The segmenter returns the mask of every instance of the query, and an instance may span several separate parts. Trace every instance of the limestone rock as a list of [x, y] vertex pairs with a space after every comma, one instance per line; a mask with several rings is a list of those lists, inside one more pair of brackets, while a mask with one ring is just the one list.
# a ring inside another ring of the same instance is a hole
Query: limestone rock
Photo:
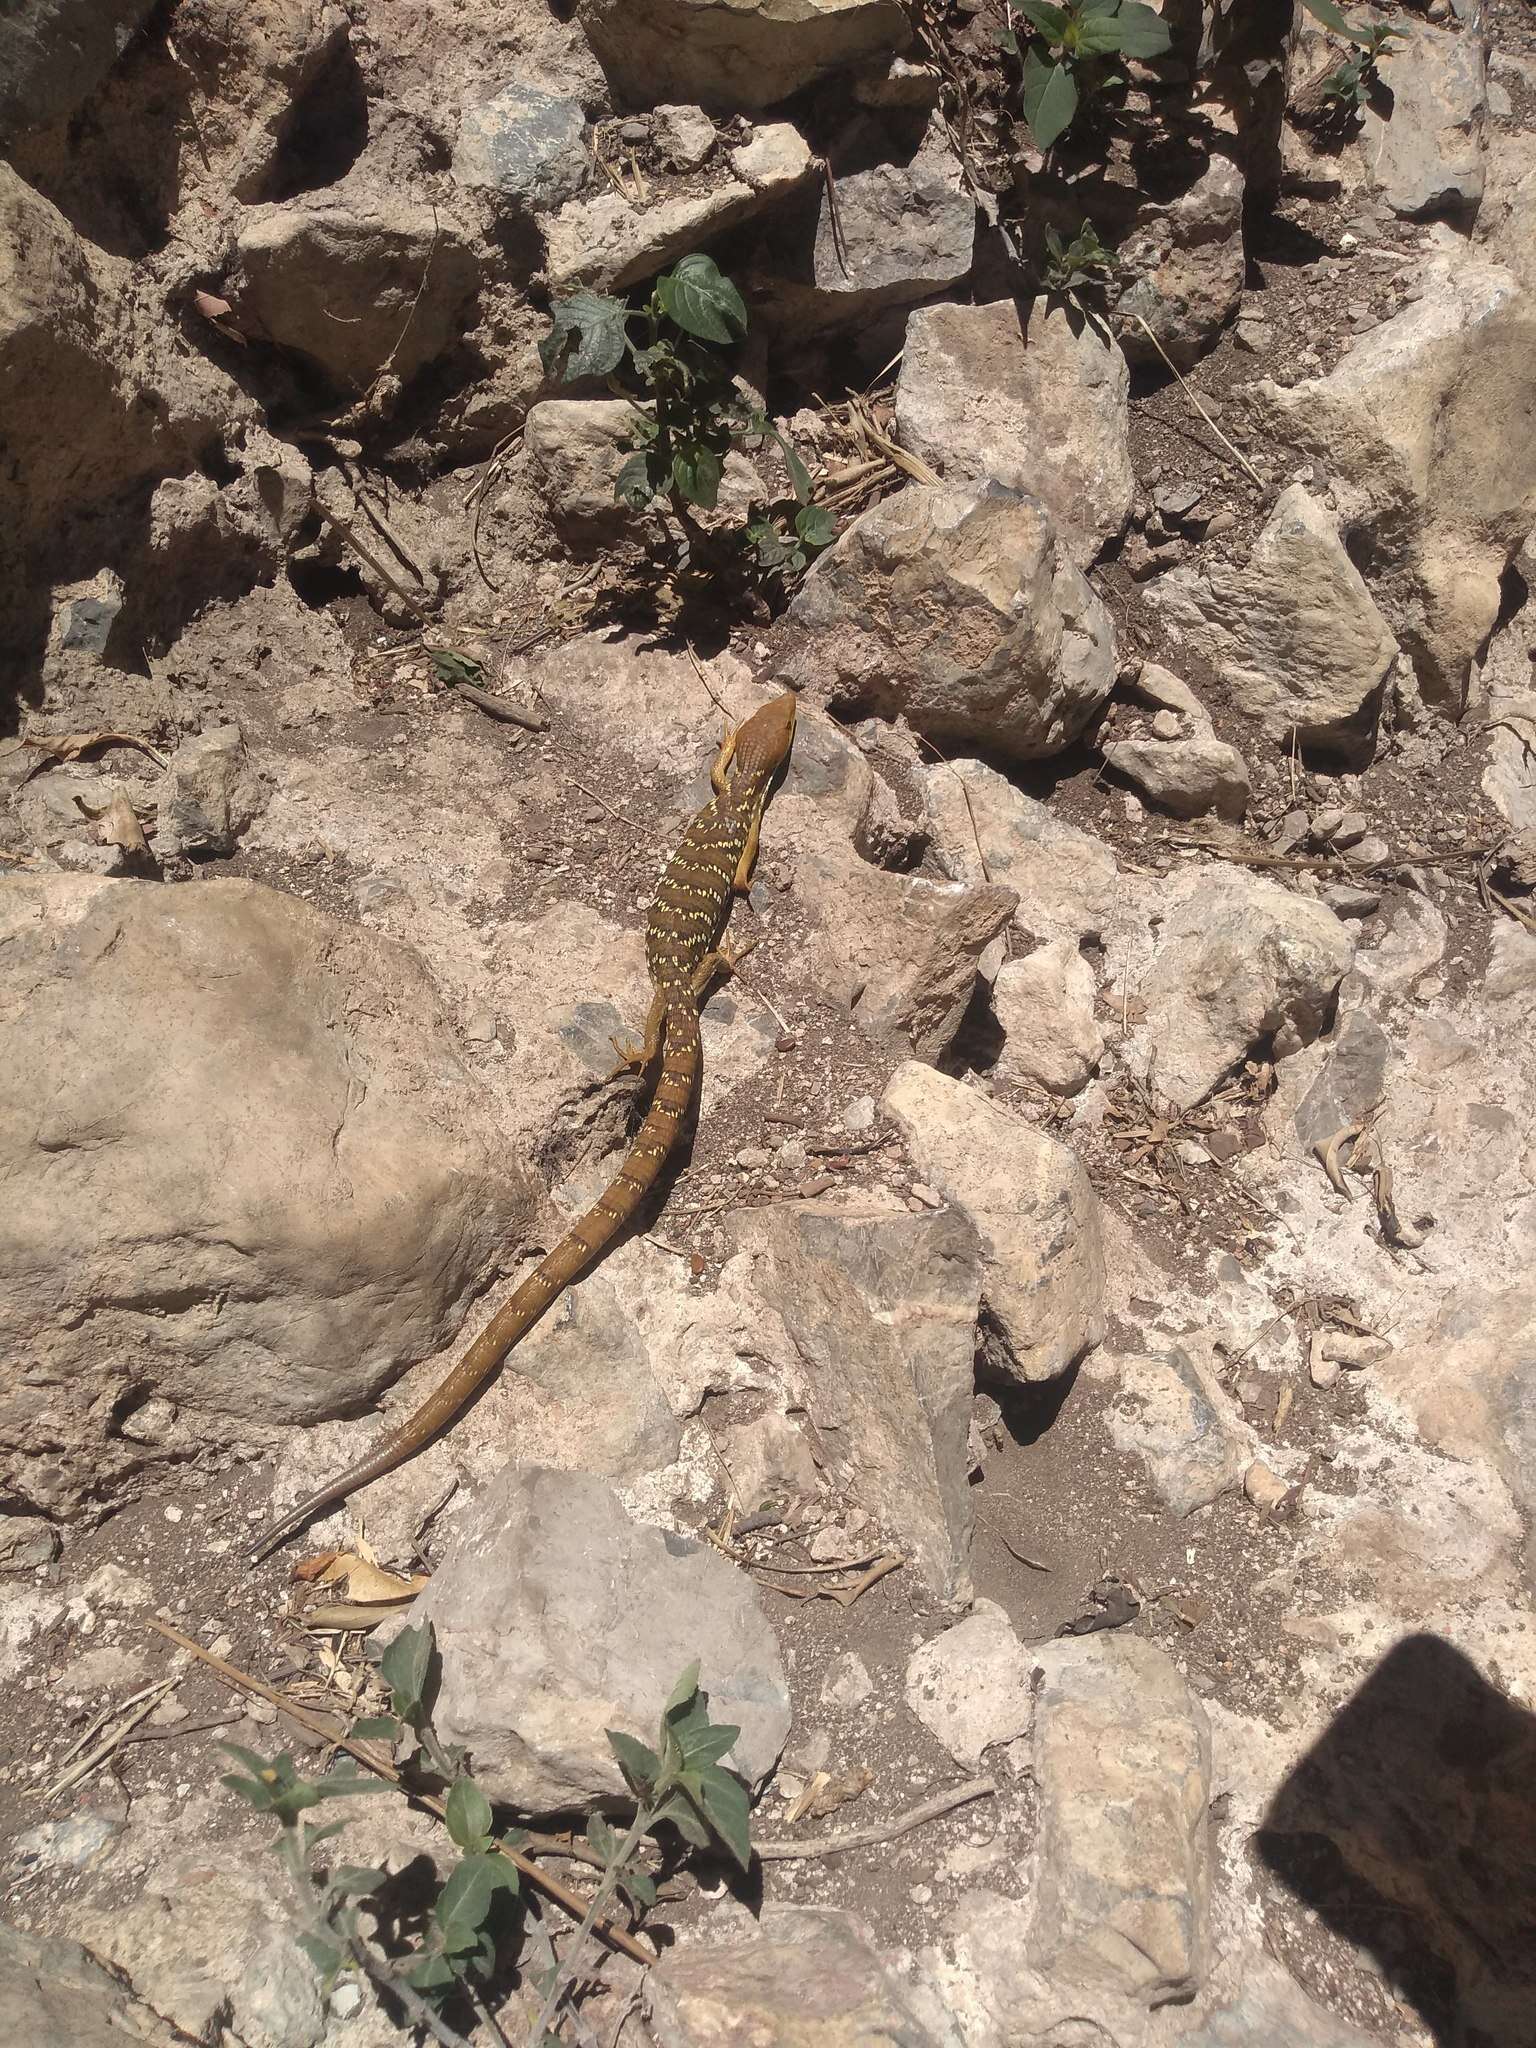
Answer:
[[1265, 1955], [1246, 1960], [1241, 1984], [1182, 2037], [1180, 2048], [1377, 2048], [1377, 2039], [1315, 2004], [1277, 1962]]
[[925, 736], [979, 740], [1017, 758], [1034, 759], [1059, 751], [1082, 730], [1114, 685], [1115, 655], [1111, 619], [1079, 571], [1067, 560], [1048, 514], [1035, 500], [990, 485], [907, 486], [859, 518], [813, 566], [789, 610], [785, 668], [823, 701], [904, 717]]
[[1482, 198], [1484, 185], [1484, 126], [1487, 109], [1487, 47], [1479, 31], [1451, 31], [1416, 21], [1411, 34], [1391, 45], [1379, 64], [1385, 93], [1368, 95], [1363, 109], [1358, 147], [1370, 181], [1397, 214], [1411, 217], [1434, 213], [1474, 214]]
[[578, 16], [611, 82], [630, 101], [645, 104], [684, 100], [722, 111], [751, 111], [776, 104], [827, 73], [905, 48], [910, 32], [896, 0], [580, 0]]
[[1034, 1769], [1041, 1803], [1033, 1865], [1031, 1945], [1036, 1966], [1054, 1980], [1119, 1993], [1153, 2006], [1197, 1992], [1208, 1966], [1210, 1735], [1205, 1713], [1164, 1651], [1130, 1634], [1102, 1634], [1040, 1646], [1034, 1657], [1044, 1676], [1035, 1702]]
[[71, 1940], [40, 1937], [0, 1923], [0, 2037], [31, 2048], [123, 2048], [124, 2041], [141, 2043], [143, 2048], [171, 2048], [177, 2037], [171, 2026], [135, 1998], [130, 1988], [86, 1949]]
[[1353, 962], [1354, 943], [1345, 925], [1327, 908], [1247, 871], [1216, 867], [1187, 878], [1164, 918], [1160, 947], [1143, 984], [1146, 1006], [1145, 1036], [1152, 1049], [1151, 1076], [1158, 1092], [1183, 1108], [1202, 1100], [1262, 1040], [1275, 1036], [1277, 1055], [1310, 1041], [1321, 1029], [1340, 981]]
[[483, 190], [498, 205], [515, 214], [541, 214], [577, 196], [591, 177], [591, 161], [585, 145], [586, 120], [579, 103], [515, 80], [486, 100], [464, 108], [451, 169], [458, 182]]
[[[732, 228], [798, 187], [812, 173], [812, 153], [795, 129], [787, 123], [761, 128], [751, 142], [729, 152], [730, 176], [700, 193], [686, 193], [638, 210], [620, 193], [610, 190], [571, 200], [544, 222], [549, 285], [558, 294], [581, 286], [614, 292], [648, 277]], [[679, 0], [685, 8], [698, 0]]]
[[[1139, 315], [1173, 361], [1185, 370], [1218, 337], [1240, 304], [1245, 272], [1243, 221], [1245, 182], [1241, 166], [1230, 157], [1214, 151], [1200, 175], [1170, 202], [1145, 208], [1119, 248], [1128, 285], [1111, 287], [1110, 301], [1120, 316]], [[1121, 317], [1121, 344], [1130, 361], [1161, 363], [1162, 357], [1133, 319]]]
[[968, 1453], [976, 1324], [982, 1273], [976, 1233], [957, 1212], [926, 1215], [799, 1202], [781, 1204], [731, 1219], [735, 1243], [752, 1258], [752, 1288], [789, 1331], [799, 1358], [805, 1405], [822, 1439], [839, 1459], [854, 1495], [910, 1549], [927, 1584], [943, 1600], [963, 1600], [969, 1596], [968, 1557], [973, 1525]]
[[860, 961], [853, 1013], [861, 1028], [876, 1042], [924, 1061], [937, 1061], [948, 1048], [964, 1016], [975, 987], [980, 959], [1016, 909], [1018, 900], [1013, 890], [911, 879], [903, 881], [880, 906], [879, 920], [868, 921], [843, 956], [846, 962]]
[[1491, 1292], [1470, 1285], [1448, 1294], [1433, 1327], [1395, 1353], [1379, 1367], [1383, 1381], [1410, 1404], [1424, 1440], [1460, 1460], [1484, 1459], [1496, 1465], [1525, 1515], [1536, 1513], [1536, 1303], [1527, 1290], [1517, 1287]]
[[1190, 1353], [1176, 1347], [1167, 1357], [1141, 1354], [1100, 1355], [1093, 1362], [1094, 1375], [1106, 1379], [1113, 1388], [1106, 1416], [1106, 1430], [1116, 1447], [1142, 1460], [1152, 1485], [1174, 1515], [1185, 1515], [1210, 1504], [1225, 1493], [1239, 1489], [1257, 1447], [1251, 1433], [1235, 1414], [1225, 1393]]
[[1390, 1040], [1378, 1024], [1361, 1010], [1352, 1010], [1342, 1019], [1321, 1070], [1294, 1113], [1295, 1135], [1304, 1149], [1310, 1151], [1350, 1124], [1364, 1124], [1382, 1101], [1391, 1049]]
[[646, 2017], [658, 2048], [732, 2048], [745, 2043], [805, 2043], [807, 2048], [875, 2048], [959, 2048], [959, 2038], [940, 2016], [918, 2012], [908, 1984], [885, 1963], [867, 1931], [849, 1913], [779, 1905], [764, 1910], [760, 1932], [742, 1942], [707, 1941], [671, 1949], [645, 1979]]
[[479, 282], [475, 258], [452, 224], [429, 206], [380, 181], [362, 182], [284, 203], [246, 209], [226, 290], [253, 331], [308, 358], [341, 389], [360, 392], [387, 369], [403, 382], [441, 354], [463, 330], [463, 313]]
[[993, 982], [993, 1009], [1006, 1041], [998, 1062], [1002, 1073], [1019, 1076], [1056, 1095], [1067, 1097], [1080, 1093], [1103, 1054], [1104, 1040], [1094, 1017], [1097, 993], [1093, 972], [1072, 938], [1060, 938], [1021, 958], [1004, 961]]
[[170, 764], [160, 802], [158, 843], [177, 845], [184, 851], [208, 855], [229, 855], [265, 803], [265, 792], [251, 765], [239, 727], [229, 725], [214, 727], [181, 743]]
[[34, 0], [34, 4], [8, 10], [0, 22], [0, 142], [50, 121], [80, 106], [115, 63], [152, 9], [153, 0]]
[[975, 306], [941, 304], [916, 310], [908, 323], [896, 398], [898, 439], [949, 481], [996, 482], [1037, 498], [1046, 506], [1075, 562], [1082, 567], [1125, 526], [1134, 493], [1128, 438], [1129, 373], [1117, 342], [1042, 298], [1029, 308], [1010, 300]]
[[969, 1215], [980, 1237], [985, 1266], [981, 1295], [995, 1333], [995, 1366], [1026, 1383], [1053, 1378], [1103, 1337], [1104, 1267], [1098, 1204], [1082, 1165], [1066, 1147], [966, 1085], [913, 1060], [897, 1069], [886, 1088], [881, 1107], [901, 1125], [916, 1172]]
[[1142, 735], [1114, 740], [1103, 747], [1106, 763], [1157, 804], [1179, 817], [1193, 818], [1209, 811], [1233, 820], [1242, 818], [1250, 795], [1249, 768], [1237, 749], [1216, 737], [1210, 716], [1183, 680], [1155, 664], [1144, 663], [1134, 693], [1167, 717], [1153, 716]]
[[[616, 536], [641, 530], [646, 516], [615, 496], [616, 478], [635, 444], [636, 409], [625, 399], [546, 399], [529, 408], [524, 427], [524, 442], [530, 473], [557, 528], [570, 543], [586, 546], [611, 545]], [[743, 513], [752, 499], [767, 496], [761, 479], [745, 456], [733, 449], [725, 457], [718, 501], [722, 510]]]
[[766, 322], [797, 338], [855, 327], [887, 308], [911, 305], [959, 282], [972, 268], [977, 211], [942, 123], [934, 120], [909, 162], [884, 161], [838, 174], [836, 212], [823, 189], [813, 233], [808, 237], [794, 219], [758, 261], [753, 280]]
[[934, 1639], [920, 1646], [908, 1661], [905, 1685], [907, 1703], [912, 1712], [962, 1766], [975, 1770], [990, 1745], [1015, 1739], [1029, 1732], [1033, 1660], [1015, 1635], [1004, 1611], [992, 1602], [979, 1601], [973, 1613]]
[[1151, 587], [1149, 595], [1159, 612], [1218, 671], [1237, 710], [1277, 742], [1299, 741], [1362, 767], [1373, 757], [1377, 714], [1397, 643], [1339, 537], [1337, 524], [1299, 483], [1284, 491], [1245, 565], [1234, 568], [1175, 568]]
[[1536, 402], [1536, 320], [1509, 271], [1466, 255], [1436, 257], [1425, 266], [1417, 300], [1355, 342], [1330, 374], [1286, 388], [1261, 380], [1250, 395], [1265, 423], [1299, 451], [1326, 464], [1343, 520], [1372, 549], [1372, 592], [1413, 661], [1425, 700], [1459, 715], [1469, 670], [1499, 616], [1502, 578], [1536, 520], [1536, 438], [1508, 431]]
[[314, 1420], [360, 1407], [404, 1365], [448, 1341], [501, 1246], [527, 1228], [531, 1189], [490, 1105], [458, 1061], [431, 980], [415, 954], [254, 883], [222, 880], [180, 886], [23, 874], [6, 883], [0, 1015], [0, 1168], [12, 1193], [0, 1255], [0, 1327], [6, 1347], [29, 1365], [0, 1395], [0, 1426], [10, 1498], [58, 1514], [113, 1500], [116, 1488], [154, 1454], [111, 1428], [116, 1408], [156, 1392], [182, 1412], [168, 1448], [182, 1453], [195, 1438], [260, 1442], [273, 1424]]
[[432, 1623], [443, 1669], [434, 1722], [442, 1739], [468, 1748], [476, 1779], [491, 1798], [536, 1814], [623, 1796], [625, 1785], [604, 1732], [613, 1726], [647, 1742], [678, 1674], [699, 1657], [712, 1717], [742, 1729], [725, 1761], [754, 1785], [773, 1767], [789, 1729], [790, 1707], [780, 1654], [751, 1584], [714, 1551], [631, 1520], [610, 1487], [595, 1477], [512, 1464], [484, 1490], [457, 1525], [448, 1554], [411, 1613], [414, 1621]]
[[1098, 939], [1108, 930], [1124, 891], [1113, 853], [1099, 838], [1061, 820], [1049, 806], [1023, 793], [999, 772], [979, 761], [962, 758], [931, 766], [924, 773], [926, 798], [938, 843], [938, 857], [948, 874], [977, 883], [985, 876], [1016, 890], [1021, 905], [1017, 922], [1040, 941]]

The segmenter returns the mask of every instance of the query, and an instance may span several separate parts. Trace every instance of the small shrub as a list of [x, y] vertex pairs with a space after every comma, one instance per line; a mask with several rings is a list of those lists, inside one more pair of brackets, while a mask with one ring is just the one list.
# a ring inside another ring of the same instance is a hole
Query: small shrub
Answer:
[[1022, 60], [1024, 116], [1034, 142], [1042, 152], [1049, 150], [1072, 123], [1084, 93], [1097, 93], [1124, 80], [1105, 69], [1105, 60], [1114, 57], [1151, 58], [1166, 54], [1171, 44], [1170, 30], [1160, 16], [1139, 0], [1069, 0], [1057, 6], [1046, 0], [1017, 0], [1017, 11], [1030, 25], [1025, 43], [1011, 27], [1000, 32], [1001, 47]]

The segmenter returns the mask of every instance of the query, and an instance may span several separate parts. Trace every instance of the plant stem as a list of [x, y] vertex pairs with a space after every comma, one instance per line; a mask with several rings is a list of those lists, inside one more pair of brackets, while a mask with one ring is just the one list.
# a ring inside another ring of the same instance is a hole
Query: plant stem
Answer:
[[346, 1947], [355, 1964], [370, 1980], [396, 1997], [416, 2024], [425, 2027], [442, 2048], [472, 2048], [472, 2044], [444, 2022], [428, 2002], [404, 1979], [396, 1976], [374, 1959], [363, 1940], [356, 1936], [347, 1938]]
[[1252, 465], [1223, 432], [1203, 406], [1192, 388], [1172, 360], [1156, 335], [1143, 317], [1134, 311], [1130, 315], [1157, 351], [1180, 384], [1191, 404], [1222, 444], [1244, 469], [1261, 493], [1266, 489], [1264, 482]]
[[618, 1844], [594, 1892], [562, 1963], [546, 1994], [530, 2035], [530, 2048], [540, 2048], [546, 2031], [568, 1988], [574, 1980], [592, 1929], [616, 1886], [618, 1879], [653, 1820], [651, 1806], [641, 1804], [625, 1837]]

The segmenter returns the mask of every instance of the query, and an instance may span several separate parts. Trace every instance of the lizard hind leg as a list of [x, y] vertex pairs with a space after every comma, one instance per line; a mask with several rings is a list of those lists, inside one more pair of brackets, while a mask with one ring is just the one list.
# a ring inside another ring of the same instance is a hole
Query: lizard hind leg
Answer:
[[628, 1073], [643, 1072], [652, 1065], [660, 1053], [665, 1014], [665, 998], [660, 990], [653, 997], [646, 1021], [643, 1041], [639, 1046], [611, 1035], [610, 1041], [618, 1058], [618, 1064], [606, 1078], [609, 1083]]

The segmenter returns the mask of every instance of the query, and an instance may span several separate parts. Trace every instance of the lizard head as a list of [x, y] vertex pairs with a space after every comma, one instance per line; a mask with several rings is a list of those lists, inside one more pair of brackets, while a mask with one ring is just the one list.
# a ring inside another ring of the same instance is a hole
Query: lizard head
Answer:
[[731, 756], [730, 772], [733, 786], [752, 778], [769, 779], [785, 764], [791, 751], [796, 721], [797, 701], [794, 692], [786, 692], [760, 708], [736, 731]]

